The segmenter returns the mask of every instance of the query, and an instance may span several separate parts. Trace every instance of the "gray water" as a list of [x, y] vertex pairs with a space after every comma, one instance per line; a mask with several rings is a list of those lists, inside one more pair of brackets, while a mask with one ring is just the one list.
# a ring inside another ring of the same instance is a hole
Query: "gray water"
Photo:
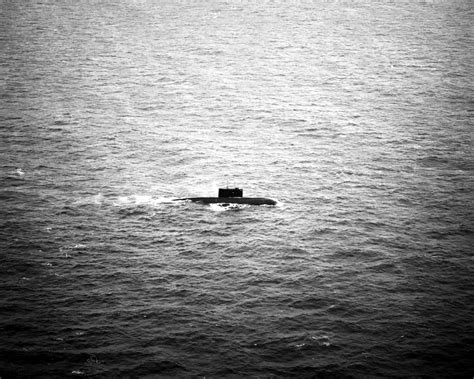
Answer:
[[[472, 152], [474, 7], [472, 1], [315, 1], [250, 3], [239, 1], [2, 1], [1, 5], [0, 222], [0, 377], [472, 377], [474, 370], [473, 274], [473, 156]], [[277, 206], [212, 206], [173, 200], [184, 196], [215, 196], [221, 186], [243, 186], [245, 196], [266, 196], [278, 200]]]

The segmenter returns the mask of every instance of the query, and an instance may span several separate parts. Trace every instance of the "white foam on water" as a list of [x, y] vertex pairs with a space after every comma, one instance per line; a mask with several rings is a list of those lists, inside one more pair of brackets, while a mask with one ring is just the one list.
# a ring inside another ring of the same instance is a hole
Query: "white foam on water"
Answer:
[[177, 205], [182, 204], [182, 201], [178, 201], [178, 198], [174, 197], [160, 197], [156, 198], [152, 195], [135, 194], [128, 196], [120, 196], [112, 200], [112, 204], [119, 207], [122, 206], [144, 206], [157, 207], [163, 204], [170, 205]]
[[186, 200], [179, 200], [178, 198], [174, 197], [160, 197], [156, 199], [154, 199], [154, 203], [157, 204], [168, 204], [175, 205], [180, 203], [183, 201], [188, 201]]
[[273, 206], [280, 208], [284, 208], [286, 207], [286, 203], [283, 202], [277, 199], [272, 199], [276, 201], [276, 204]]
[[129, 197], [127, 196], [120, 196], [113, 200], [112, 203], [115, 206], [121, 206], [126, 205], [130, 203]]
[[133, 197], [132, 197], [136, 205], [140, 205], [149, 204], [153, 202], [152, 196], [148, 195], [133, 195]]
[[213, 211], [216, 212], [233, 211], [243, 209], [248, 207], [250, 206], [246, 204], [218, 203], [212, 203], [214, 204], [210, 204], [209, 208]]
[[92, 198], [94, 204], [101, 205], [104, 201], [104, 196], [100, 193], [96, 195]]

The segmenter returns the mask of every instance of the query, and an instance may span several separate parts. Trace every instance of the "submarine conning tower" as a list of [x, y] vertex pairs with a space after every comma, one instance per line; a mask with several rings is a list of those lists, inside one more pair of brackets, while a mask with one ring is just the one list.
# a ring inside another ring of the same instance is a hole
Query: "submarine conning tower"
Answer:
[[239, 188], [219, 188], [218, 195], [219, 198], [238, 197], [243, 197], [243, 190]]

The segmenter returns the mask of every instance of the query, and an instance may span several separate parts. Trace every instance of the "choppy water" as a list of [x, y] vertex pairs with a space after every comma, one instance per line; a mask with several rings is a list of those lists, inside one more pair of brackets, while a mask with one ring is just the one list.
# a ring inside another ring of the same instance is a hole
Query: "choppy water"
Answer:
[[[473, 79], [473, 6], [471, 1], [353, 1], [265, 2], [259, 5], [238, 1], [77, 1], [2, 1], [1, 5], [1, 116], [0, 377], [140, 377], [144, 376], [213, 377], [381, 377], [471, 377], [473, 373], [473, 162], [472, 145]], [[230, 209], [171, 201], [175, 196], [215, 196], [218, 186], [242, 186], [246, 195], [277, 198], [279, 206]]]

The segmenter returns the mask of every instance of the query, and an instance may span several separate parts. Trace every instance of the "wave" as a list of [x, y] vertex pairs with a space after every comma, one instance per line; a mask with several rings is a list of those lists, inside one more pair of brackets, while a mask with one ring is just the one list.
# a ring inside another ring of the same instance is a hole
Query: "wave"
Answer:
[[83, 205], [114, 206], [113, 207], [142, 206], [157, 207], [163, 204], [174, 205], [179, 205], [180, 203], [176, 197], [155, 197], [154, 195], [144, 194], [121, 195], [115, 196], [105, 195], [101, 193], [94, 195], [85, 197], [81, 197], [75, 200], [74, 204]]

